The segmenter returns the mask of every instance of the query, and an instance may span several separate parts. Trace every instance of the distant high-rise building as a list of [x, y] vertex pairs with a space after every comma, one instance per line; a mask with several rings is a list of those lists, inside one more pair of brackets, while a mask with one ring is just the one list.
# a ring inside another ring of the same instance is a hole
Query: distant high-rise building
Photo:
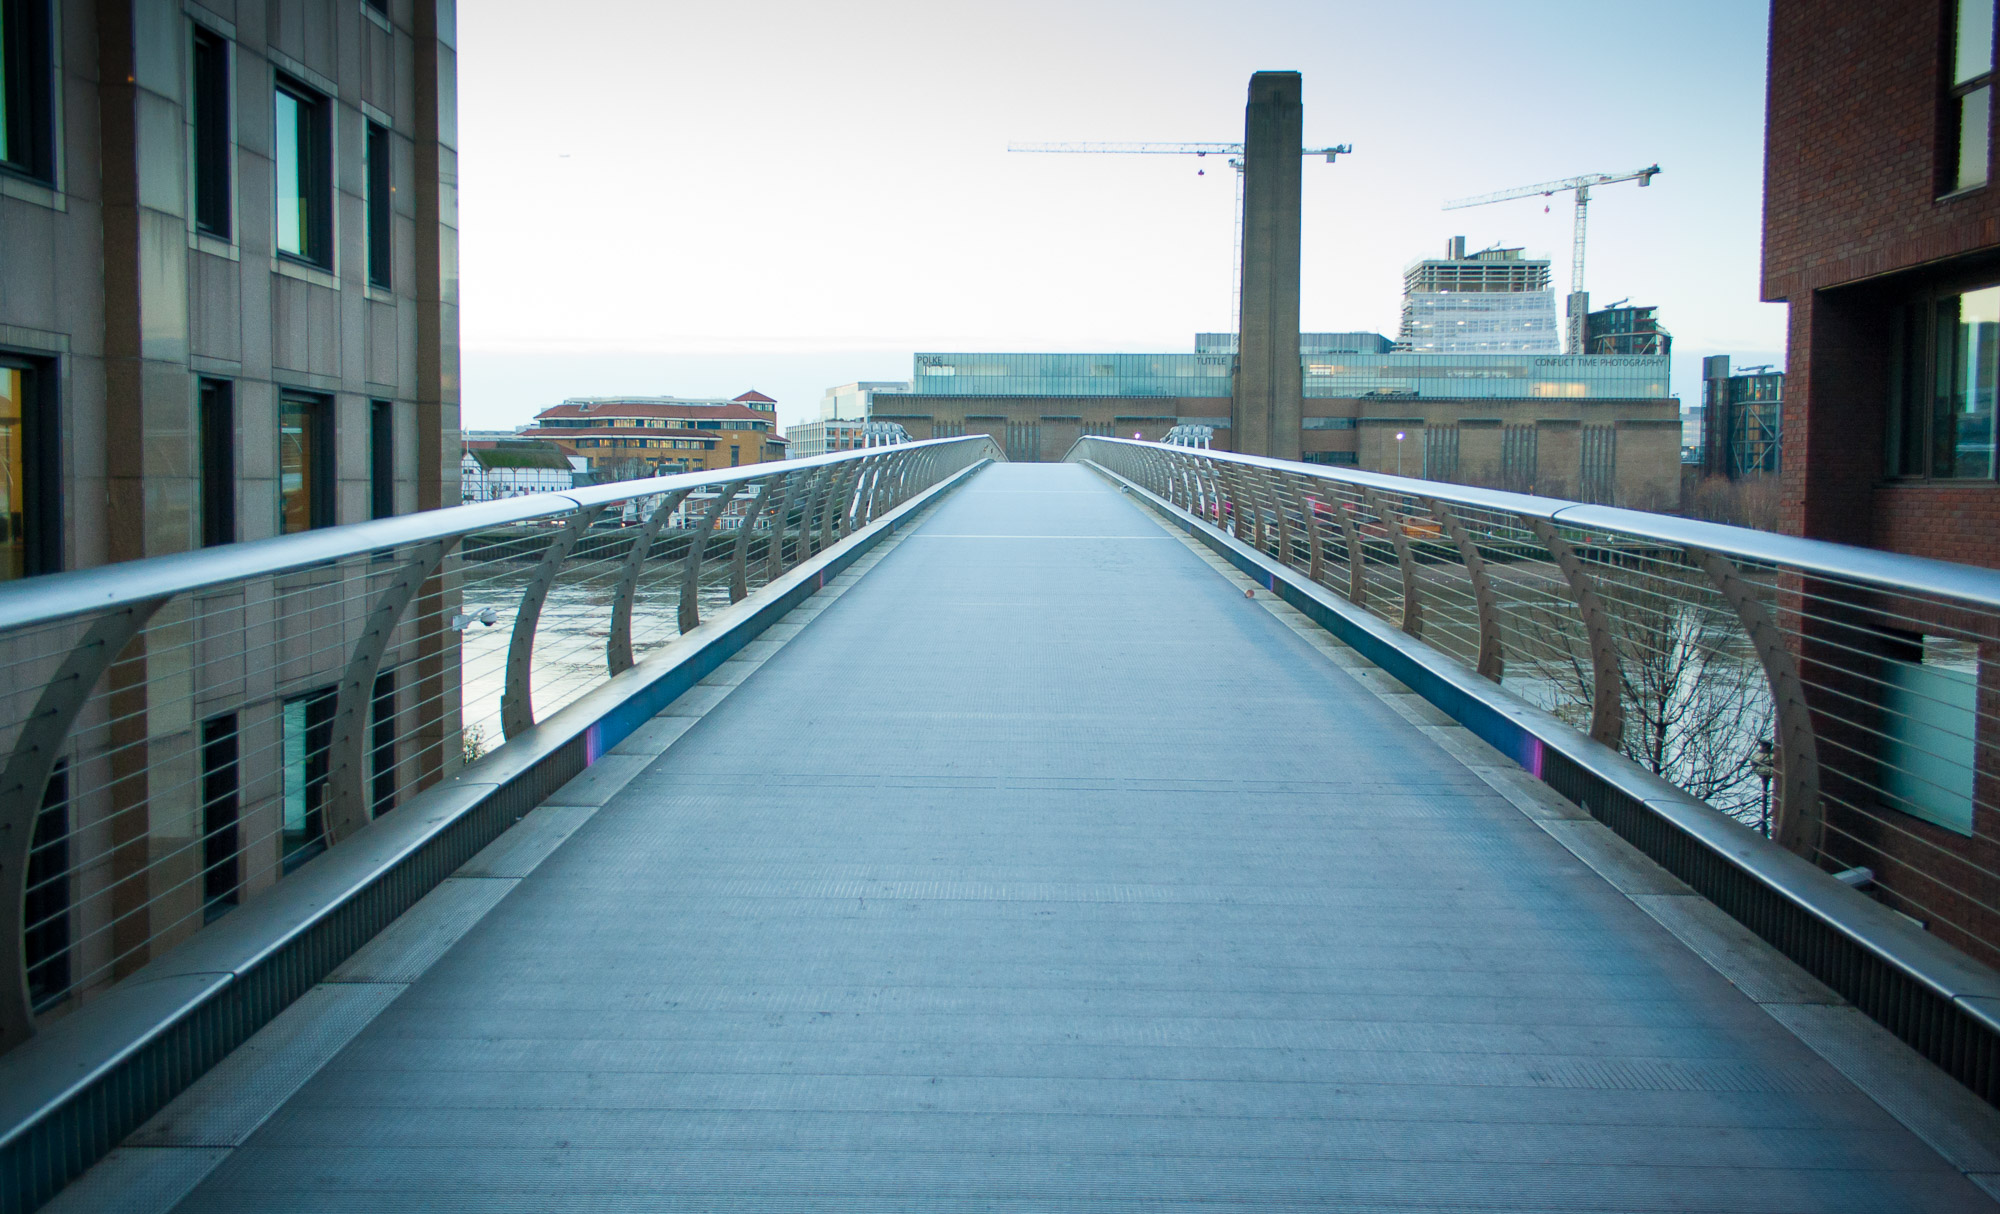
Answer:
[[1781, 471], [1781, 436], [1785, 373], [1763, 365], [1732, 371], [1730, 355], [1719, 355], [1703, 358], [1703, 473], [1731, 478]]
[[873, 416], [873, 397], [878, 394], [894, 394], [907, 392], [910, 386], [907, 381], [860, 381], [828, 388], [822, 397], [819, 415], [821, 420], [865, 421]]
[[1659, 325], [1654, 306], [1631, 306], [1622, 302], [1587, 313], [1584, 352], [1591, 355], [1638, 355], [1671, 356], [1671, 334]]
[[1463, 236], [1451, 238], [1444, 258], [1418, 260], [1406, 269], [1401, 330], [1397, 349], [1414, 353], [1469, 354], [1523, 353], [1556, 355], [1562, 351], [1548, 260], [1524, 259], [1520, 248], [1492, 248], [1467, 255]]

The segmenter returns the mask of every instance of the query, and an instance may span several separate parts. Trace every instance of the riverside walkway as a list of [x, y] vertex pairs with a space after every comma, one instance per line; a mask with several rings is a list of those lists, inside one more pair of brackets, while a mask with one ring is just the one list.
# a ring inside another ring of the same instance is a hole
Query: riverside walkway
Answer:
[[[236, 1144], [217, 1146], [180, 1210], [1152, 1209], [1910, 1211], [1993, 1209], [1984, 1192], [1769, 1010], [1818, 1000], [1816, 984], [1745, 948], [1713, 965], [1664, 925], [1686, 890], [1528, 780], [1518, 782], [1324, 633], [1255, 596], [1101, 477], [1078, 465], [994, 465], [942, 501], [867, 568], [820, 595], [523, 823], [397, 925], [311, 994], [350, 1010], [344, 1045]], [[202, 1123], [241, 1104], [229, 1062], [121, 1151], [202, 1146]], [[50, 1208], [91, 1199], [88, 1177]]]

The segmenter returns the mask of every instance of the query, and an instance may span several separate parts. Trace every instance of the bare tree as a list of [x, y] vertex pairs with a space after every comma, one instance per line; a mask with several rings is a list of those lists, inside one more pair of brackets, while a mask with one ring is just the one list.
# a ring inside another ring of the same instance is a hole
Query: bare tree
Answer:
[[[1764, 673], [1728, 609], [1689, 596], [1693, 577], [1599, 567], [1592, 572], [1611, 616], [1613, 640], [1618, 652], [1625, 723], [1620, 749], [1628, 758], [1737, 820], [1756, 825], [1767, 813], [1766, 792], [1758, 765], [1759, 745], [1771, 736], [1774, 713]], [[1553, 595], [1545, 601], [1526, 603], [1516, 613], [1517, 652], [1509, 654], [1510, 676], [1548, 693], [1551, 711], [1573, 727], [1588, 731], [1592, 704], [1592, 671], [1587, 643], [1569, 604]]]

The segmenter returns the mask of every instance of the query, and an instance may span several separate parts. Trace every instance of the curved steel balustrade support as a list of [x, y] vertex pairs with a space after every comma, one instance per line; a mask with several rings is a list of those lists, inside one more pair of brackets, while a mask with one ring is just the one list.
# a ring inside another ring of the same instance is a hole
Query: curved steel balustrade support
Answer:
[[[1932, 856], [1953, 885], [1928, 906], [1909, 893], [1900, 908], [1920, 918], [1947, 918], [1967, 902], [2000, 923], [2000, 874], [1937, 842], [1909, 815], [1949, 813], [1952, 797], [1935, 793], [1943, 762], [1961, 808], [2000, 813], [1987, 772], [1999, 762], [2000, 716], [1990, 696], [1950, 709], [1962, 725], [1938, 726], [1952, 670], [2000, 647], [2000, 572], [1647, 512], [1356, 470], [1112, 438], [1085, 437], [1069, 453], [1127, 477], [1218, 529], [1280, 560], [1373, 615], [1397, 614], [1368, 591], [1368, 547], [1378, 524], [1402, 574], [1402, 612], [1387, 621], [1541, 706], [1586, 716], [1589, 735], [1772, 835], [1787, 847], [1831, 867], [1904, 865], [1913, 851]], [[1908, 674], [1929, 665], [1917, 642], [1945, 644], [1941, 675]], [[1348, 557], [1343, 578], [1325, 549], [1336, 523]], [[1293, 516], [1304, 526], [1305, 554], [1298, 553]], [[1957, 749], [1976, 748], [1988, 758], [1970, 762]], [[1830, 808], [1839, 808], [1852, 824], [1834, 826]]]
[[[314, 847], [337, 847], [368, 825], [375, 809], [438, 782], [487, 747], [471, 719], [496, 722], [503, 739], [533, 726], [538, 664], [561, 671], [557, 702], [587, 690], [574, 651], [595, 644], [593, 627], [569, 626], [546, 656], [536, 655], [544, 608], [572, 566], [612, 578], [608, 600], [582, 584], [577, 602], [602, 613], [607, 637], [597, 683], [633, 666], [632, 617], [640, 578], [664, 529], [691, 494], [711, 494], [673, 573], [681, 591], [680, 630], [698, 625], [706, 550], [726, 514], [741, 519], [722, 577], [732, 603], [947, 477], [1005, 453], [978, 434], [708, 472], [648, 478], [447, 509], [8, 583], [0, 596], [0, 743], [10, 755], [0, 781], [0, 931], [11, 977], [0, 997], [0, 1051], [33, 1034], [37, 1012], [104, 988], [310, 858]], [[47, 967], [52, 939], [65, 977], [54, 995], [29, 996], [31, 966]], [[59, 762], [69, 764], [59, 816], [51, 819], [43, 799]], [[593, 523], [651, 501], [655, 509], [617, 531]], [[505, 626], [505, 647], [482, 641], [477, 670], [466, 638]], [[83, 878], [114, 863], [115, 901]], [[750, 560], [757, 533], [768, 525], [764, 559]], [[46, 849], [36, 833], [53, 821], [61, 828]], [[149, 839], [160, 822], [181, 833]]]

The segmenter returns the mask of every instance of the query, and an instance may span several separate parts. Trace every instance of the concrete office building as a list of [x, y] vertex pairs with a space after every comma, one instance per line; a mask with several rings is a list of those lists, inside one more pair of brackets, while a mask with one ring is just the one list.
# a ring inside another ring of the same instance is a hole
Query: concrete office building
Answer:
[[828, 388], [820, 403], [819, 419], [823, 420], [864, 421], [873, 416], [873, 400], [879, 394], [894, 394], [908, 391], [909, 383], [901, 381], [861, 381]]
[[[448, 0], [5, 0], [0, 7], [0, 466], [8, 491], [0, 579], [16, 579], [459, 503], [454, 5]], [[35, 823], [25, 902], [31, 1006], [55, 1017], [94, 987], [130, 972], [326, 846], [327, 749], [341, 649], [317, 629], [359, 636], [366, 604], [328, 599], [305, 577], [272, 602], [212, 611], [178, 598], [151, 616], [151, 636], [185, 636], [189, 643], [138, 647], [123, 660], [153, 687], [185, 683], [165, 707], [137, 702], [114, 722], [84, 722], [70, 736]], [[395, 736], [398, 716], [416, 702], [457, 701], [456, 633], [404, 623], [369, 700], [375, 736]], [[445, 774], [458, 747], [450, 711], [438, 727], [370, 749], [370, 812]], [[262, 628], [271, 660], [229, 677], [193, 654], [243, 648]], [[276, 750], [300, 756], [277, 777], [242, 780], [222, 755]], [[145, 774], [106, 780], [115, 755], [137, 743], [147, 751]], [[419, 619], [449, 618], [450, 587], [433, 582]], [[102, 860], [77, 860], [70, 839], [111, 839]]]
[[787, 458], [801, 458], [834, 452], [900, 444], [912, 441], [908, 432], [900, 423], [877, 419], [859, 420], [823, 419], [789, 427], [786, 431]]
[[1405, 352], [1443, 354], [1560, 354], [1561, 346], [1548, 260], [1524, 259], [1520, 248], [1492, 248], [1467, 255], [1464, 236], [1455, 236], [1447, 243], [1446, 257], [1416, 260], [1406, 268], [1400, 333], [1396, 348]]
[[452, 5], [402, 0], [383, 5], [316, 0], [271, 7], [228, 2], [10, 0], [4, 25], [7, 134], [0, 167], [0, 377], [12, 499], [2, 576], [88, 566], [457, 502], [456, 137], [451, 127]]

